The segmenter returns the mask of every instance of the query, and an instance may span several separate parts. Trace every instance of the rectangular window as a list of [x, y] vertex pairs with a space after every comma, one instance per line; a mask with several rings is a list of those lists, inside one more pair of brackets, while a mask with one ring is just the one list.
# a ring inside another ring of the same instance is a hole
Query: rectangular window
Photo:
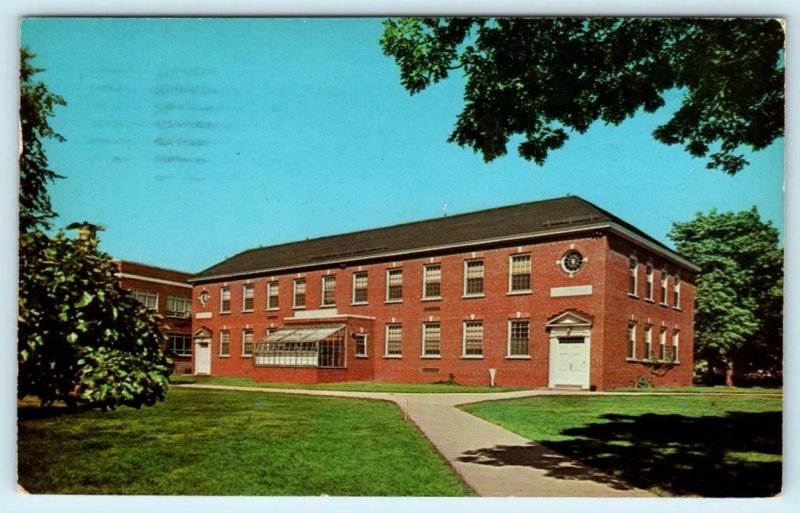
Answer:
[[661, 284], [660, 295], [660, 301], [662, 305], [667, 305], [667, 301], [668, 275], [666, 269], [661, 272], [661, 279], [660, 286]]
[[131, 292], [133, 293], [135, 299], [144, 305], [147, 309], [158, 311], [158, 293], [154, 291], [148, 290], [137, 289], [133, 289]]
[[279, 282], [269, 282], [267, 286], [267, 306], [268, 310], [277, 310], [279, 307]]
[[230, 356], [230, 331], [219, 331], [219, 356]]
[[254, 305], [254, 285], [250, 284], [245, 284], [247, 285], [243, 285], [243, 294], [242, 311], [253, 311]]
[[403, 289], [403, 273], [402, 269], [389, 269], [387, 272], [387, 278], [386, 301], [389, 302], [398, 302], [402, 301]]
[[638, 260], [634, 257], [629, 258], [629, 294], [633, 296], [638, 296]]
[[635, 359], [636, 355], [636, 323], [629, 323], [627, 333], [628, 333], [627, 338], [627, 359]]
[[355, 334], [355, 356], [360, 357], [368, 357], [367, 342], [367, 334]]
[[531, 290], [531, 255], [514, 255], [510, 257], [510, 263], [509, 270], [510, 274], [509, 281], [509, 292], [527, 292]]
[[242, 331], [242, 351], [241, 355], [246, 357], [252, 356], [253, 348], [253, 329], [246, 329]]
[[192, 339], [190, 334], [184, 334], [168, 333], [167, 335], [169, 352], [176, 356], [187, 357], [191, 356], [192, 352]]
[[335, 306], [335, 294], [336, 276], [322, 276], [322, 289], [321, 306]]
[[467, 296], [476, 296], [483, 295], [484, 287], [484, 262], [481, 260], [473, 260], [465, 262], [465, 274], [464, 295]]
[[529, 320], [513, 320], [509, 322], [509, 337], [508, 356], [529, 356], [530, 328]]
[[402, 325], [395, 324], [386, 326], [386, 340], [385, 355], [390, 356], [398, 356], [402, 355]]
[[440, 356], [440, 343], [441, 331], [439, 323], [423, 323], [423, 348], [422, 356]]
[[672, 359], [674, 363], [679, 363], [679, 344], [680, 330], [673, 330], [672, 351]]
[[423, 290], [423, 299], [441, 299], [441, 264], [424, 265], [423, 276], [424, 283]]
[[473, 356], [482, 356], [483, 336], [483, 325], [482, 321], [469, 321], [464, 323], [463, 340], [463, 351], [462, 355], [466, 357]]
[[680, 277], [677, 273], [674, 277], [673, 294], [673, 307], [679, 310], [680, 306], [680, 290], [681, 282]]
[[352, 302], [355, 304], [367, 304], [368, 300], [367, 290], [368, 290], [368, 272], [358, 272], [353, 274], [353, 283]]
[[191, 313], [191, 305], [192, 301], [190, 297], [182, 296], [173, 296], [171, 295], [167, 297], [167, 306], [166, 315], [171, 317], [186, 318], [190, 317]]
[[652, 325], [646, 325], [644, 329], [644, 352], [643, 359], [648, 360], [654, 359], [654, 355], [652, 349]]
[[220, 291], [220, 313], [226, 313], [230, 312], [231, 296], [231, 292], [229, 287], [223, 287]]
[[654, 278], [654, 273], [652, 265], [648, 264], [646, 268], [646, 291], [645, 298], [651, 301], [653, 300]]
[[298, 279], [294, 281], [293, 308], [304, 308], [306, 303], [305, 299], [306, 293], [306, 283], [304, 279]]
[[663, 361], [667, 359], [667, 347], [666, 343], [667, 333], [667, 328], [661, 328], [659, 335], [659, 360]]

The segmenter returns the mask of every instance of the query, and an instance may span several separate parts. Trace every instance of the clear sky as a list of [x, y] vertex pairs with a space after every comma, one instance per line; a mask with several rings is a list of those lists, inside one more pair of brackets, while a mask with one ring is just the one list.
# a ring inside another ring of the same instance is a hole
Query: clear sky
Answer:
[[488, 164], [470, 150], [446, 142], [462, 103], [462, 80], [453, 78], [412, 97], [401, 87], [397, 65], [380, 51], [381, 19], [233, 19], [41, 18], [22, 23], [22, 43], [38, 55], [33, 64], [47, 69], [37, 77], [69, 102], [50, 122], [68, 141], [47, 144], [51, 167], [66, 178], [49, 187], [59, 227], [84, 220], [105, 225], [101, 247], [115, 257], [196, 272], [248, 248], [440, 216], [465, 212], [571, 194], [581, 196], [665, 242], [672, 222], [690, 220], [698, 211], [748, 209], [754, 205], [783, 232], [783, 139], [762, 152], [746, 155], [752, 164], [735, 177], [705, 169], [705, 159], [693, 159], [679, 147], [658, 144], [649, 135], [677, 106], [677, 92], [666, 107], [652, 115], [640, 114], [616, 128], [597, 124], [584, 135], [576, 134], [541, 167], [518, 157], [512, 145], [507, 156]]

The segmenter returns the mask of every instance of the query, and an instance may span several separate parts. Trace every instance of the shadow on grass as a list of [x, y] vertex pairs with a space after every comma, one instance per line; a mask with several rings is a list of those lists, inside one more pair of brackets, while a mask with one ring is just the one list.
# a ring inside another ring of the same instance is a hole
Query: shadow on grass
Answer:
[[[607, 484], [618, 489], [627, 488], [626, 483], [638, 488], [648, 489], [657, 487], [671, 495], [711, 497], [766, 497], [780, 493], [782, 480], [780, 456], [782, 452], [781, 412], [730, 412], [723, 416], [690, 417], [679, 415], [646, 414], [637, 416], [612, 414], [601, 416], [607, 421], [564, 430], [561, 434], [575, 438], [564, 441], [545, 441], [546, 447], [535, 444], [524, 446], [500, 446], [472, 451], [461, 456], [459, 460], [490, 465], [520, 465], [546, 470], [548, 476], [559, 479], [588, 480]], [[586, 465], [576, 464], [576, 459]]]

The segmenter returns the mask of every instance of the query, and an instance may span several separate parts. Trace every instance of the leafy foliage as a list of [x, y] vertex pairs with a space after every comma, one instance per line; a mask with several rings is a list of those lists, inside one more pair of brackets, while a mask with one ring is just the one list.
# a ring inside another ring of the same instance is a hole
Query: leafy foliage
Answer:
[[738, 371], [748, 372], [761, 371], [780, 372], [782, 364], [783, 280], [783, 253], [778, 244], [778, 232], [769, 221], [763, 222], [754, 206], [750, 211], [720, 213], [713, 209], [707, 214], [698, 213], [692, 221], [674, 224], [669, 236], [675, 243], [678, 251], [702, 268], [696, 282], [695, 339], [698, 356], [707, 359], [712, 366], [722, 363], [730, 366], [734, 360], [738, 361]]
[[664, 93], [679, 88], [684, 94], [682, 104], [669, 121], [657, 128], [653, 135], [662, 144], [681, 144], [693, 157], [708, 157], [707, 167], [735, 174], [748, 163], [737, 151], [743, 145], [760, 151], [783, 134], [784, 85], [783, 30], [778, 20], [754, 19], [723, 19], [513, 18], [406, 18], [385, 20], [381, 44], [385, 54], [393, 57], [399, 66], [403, 86], [413, 95], [446, 78], [456, 69], [465, 76], [464, 107], [448, 140], [482, 153], [486, 163], [506, 154], [509, 138], [519, 134], [525, 139], [518, 146], [519, 155], [542, 166], [549, 152], [562, 147], [571, 132], [583, 133], [596, 121], [617, 125], [641, 109], [651, 113], [665, 105]]

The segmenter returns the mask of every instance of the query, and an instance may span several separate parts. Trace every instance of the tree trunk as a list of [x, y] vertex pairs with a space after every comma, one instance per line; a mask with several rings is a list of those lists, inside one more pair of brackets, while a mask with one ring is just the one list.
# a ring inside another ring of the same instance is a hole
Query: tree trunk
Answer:
[[726, 362], [725, 379], [725, 387], [733, 387], [733, 376], [734, 368], [732, 359]]

